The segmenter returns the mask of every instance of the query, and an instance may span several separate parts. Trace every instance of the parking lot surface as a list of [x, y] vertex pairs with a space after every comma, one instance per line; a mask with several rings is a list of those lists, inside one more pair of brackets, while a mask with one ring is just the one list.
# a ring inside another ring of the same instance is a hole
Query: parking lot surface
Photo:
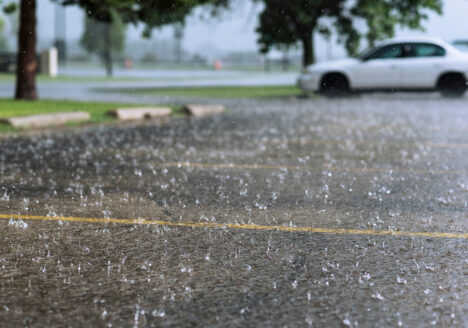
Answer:
[[176, 118], [169, 122], [101, 126], [0, 139], [0, 319], [4, 327], [98, 326], [117, 327], [426, 327], [468, 327], [468, 99], [444, 99], [435, 94], [372, 94], [341, 99], [312, 99], [224, 100], [229, 109], [226, 114], [198, 119]]

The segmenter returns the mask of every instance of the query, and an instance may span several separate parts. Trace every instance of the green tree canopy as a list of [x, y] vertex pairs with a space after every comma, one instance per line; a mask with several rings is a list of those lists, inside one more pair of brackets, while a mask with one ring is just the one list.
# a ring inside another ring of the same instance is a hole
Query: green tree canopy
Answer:
[[[371, 45], [377, 40], [394, 36], [397, 25], [414, 29], [421, 29], [423, 21], [428, 18], [429, 11], [442, 12], [442, 0], [357, 0], [353, 2], [345, 0], [258, 0], [264, 2], [264, 9], [260, 15], [259, 25], [257, 29], [259, 36], [258, 40], [262, 52], [267, 52], [273, 47], [280, 45], [293, 45], [302, 42], [303, 50], [303, 65], [306, 66], [315, 62], [313, 37], [316, 32], [328, 36], [334, 31], [337, 33], [339, 41], [343, 43], [350, 54], [355, 54], [360, 46], [361, 39], [365, 37]], [[363, 22], [366, 27], [362, 29]]]
[[[257, 31], [260, 35], [258, 41], [261, 47], [261, 51], [265, 53], [269, 51], [272, 47], [284, 45], [290, 46], [301, 42], [303, 47], [303, 63], [305, 66], [315, 61], [314, 50], [313, 35], [317, 30], [319, 26], [319, 20], [324, 17], [337, 17], [343, 10], [343, 5], [344, 1], [338, 0], [263, 0], [265, 6], [263, 11], [260, 15], [259, 24]], [[325, 29], [320, 31], [326, 33]]]
[[81, 46], [89, 53], [96, 54], [105, 65], [107, 75], [112, 77], [113, 71], [113, 54], [121, 54], [125, 46], [125, 37], [126, 27], [119, 16], [115, 11], [112, 11], [113, 18], [111, 22], [101, 22], [87, 16], [85, 16], [85, 27], [80, 42]]
[[[184, 22], [187, 15], [196, 7], [202, 5], [213, 5], [218, 6], [227, 4], [229, 0], [52, 0], [62, 5], [77, 5], [84, 9], [88, 16], [97, 20], [106, 22], [110, 22], [114, 19], [113, 12], [117, 13], [125, 23], [136, 23], [140, 22], [145, 24], [147, 35], [153, 28], [178, 22]], [[18, 43], [18, 58], [15, 99], [37, 99], [36, 81], [35, 77], [37, 65], [36, 53], [37, 33], [37, 19], [36, 14], [37, 0], [20, 0], [19, 6], [20, 10], [20, 23]]]
[[83, 8], [89, 17], [102, 21], [108, 22], [112, 21], [112, 17], [111, 10], [115, 10], [125, 23], [141, 23], [145, 24], [147, 34], [154, 28], [175, 23], [184, 23], [185, 19], [192, 11], [195, 7], [203, 5], [211, 5], [215, 8], [228, 5], [229, 0], [135, 0], [53, 0], [64, 5], [77, 5]]
[[8, 44], [7, 40], [5, 36], [5, 23], [3, 19], [1, 17], [0, 19], [0, 51], [7, 51], [8, 49]]
[[[336, 21], [335, 26], [342, 40], [345, 44], [348, 52], [353, 55], [359, 50], [361, 40], [364, 36], [370, 46], [374, 45], [376, 41], [391, 37], [394, 37], [397, 27], [404, 27], [412, 29], [424, 30], [423, 26], [423, 22], [428, 19], [430, 11], [438, 14], [442, 14], [442, 0], [358, 0], [354, 7], [348, 12], [343, 12]], [[356, 25], [360, 21], [364, 21], [367, 28], [365, 33], [360, 33]]]

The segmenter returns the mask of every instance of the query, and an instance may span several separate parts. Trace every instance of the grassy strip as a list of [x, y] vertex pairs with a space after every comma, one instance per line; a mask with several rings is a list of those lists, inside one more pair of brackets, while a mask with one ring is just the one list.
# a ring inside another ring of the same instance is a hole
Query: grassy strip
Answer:
[[[136, 105], [116, 103], [87, 102], [69, 101], [41, 100], [33, 102], [25, 101], [17, 101], [10, 99], [0, 99], [0, 118], [6, 118], [18, 116], [23, 116], [41, 114], [63, 112], [73, 112], [80, 111], [89, 112], [91, 116], [91, 120], [82, 124], [95, 123], [93, 124], [109, 122], [116, 120], [114, 117], [107, 115], [107, 112], [112, 109], [135, 106], [138, 107], [146, 107], [141, 105]], [[0, 132], [12, 132], [19, 131], [5, 124], [0, 124]]]
[[143, 88], [115, 89], [107, 92], [112, 92], [136, 94], [170, 96], [177, 96], [201, 98], [239, 98], [286, 97], [300, 96], [302, 92], [298, 87], [294, 86], [245, 86], [239, 87], [223, 86], [221, 87], [181, 87], [159, 88]]

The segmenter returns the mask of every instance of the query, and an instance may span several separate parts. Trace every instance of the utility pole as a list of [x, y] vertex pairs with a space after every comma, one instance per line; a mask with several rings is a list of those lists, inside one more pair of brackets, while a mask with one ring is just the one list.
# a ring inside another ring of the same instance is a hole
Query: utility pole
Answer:
[[64, 6], [56, 3], [55, 8], [54, 26], [55, 34], [54, 46], [58, 49], [58, 57], [61, 64], [65, 64], [67, 59], [66, 35], [66, 12]]

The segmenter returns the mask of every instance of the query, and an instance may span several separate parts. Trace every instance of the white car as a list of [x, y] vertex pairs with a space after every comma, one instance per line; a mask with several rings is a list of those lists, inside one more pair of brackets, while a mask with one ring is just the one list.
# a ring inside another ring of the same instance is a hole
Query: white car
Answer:
[[468, 55], [460, 51], [448, 43], [437, 39], [427, 38], [417, 39], [396, 39], [387, 41], [365, 52], [357, 58], [325, 62], [308, 66], [298, 80], [298, 84], [301, 89], [307, 92], [318, 92], [328, 95], [344, 94], [350, 91], [381, 90], [438, 90], [445, 96], [462, 96], [467, 89], [468, 73]]

